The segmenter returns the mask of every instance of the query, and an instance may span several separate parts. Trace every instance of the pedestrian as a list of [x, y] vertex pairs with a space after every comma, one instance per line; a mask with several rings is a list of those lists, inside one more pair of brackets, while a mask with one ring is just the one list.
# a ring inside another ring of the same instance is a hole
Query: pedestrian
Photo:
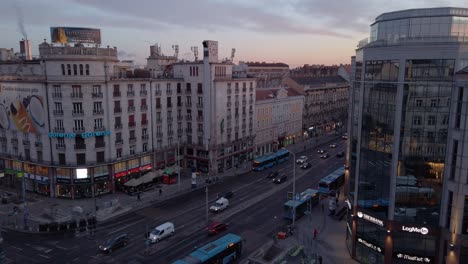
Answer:
[[315, 240], [318, 233], [317, 229], [315, 227], [314, 229], [313, 236], [315, 237], [313, 237]]
[[337, 192], [337, 199], [339, 199], [340, 193], [339, 189]]
[[324, 211], [324, 204], [322, 202], [321, 206], [322, 214]]
[[161, 198], [162, 194], [162, 188], [160, 188], [159, 191], [159, 195]]
[[137, 196], [137, 200], [140, 201], [141, 201], [140, 193], [138, 193]]
[[319, 256], [318, 259], [319, 264], [322, 264], [322, 256]]

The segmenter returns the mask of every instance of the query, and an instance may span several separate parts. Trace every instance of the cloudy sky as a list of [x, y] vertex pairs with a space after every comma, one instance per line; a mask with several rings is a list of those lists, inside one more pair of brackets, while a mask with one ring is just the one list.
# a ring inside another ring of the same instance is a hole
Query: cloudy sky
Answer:
[[[33, 53], [38, 54], [37, 46], [44, 38], [50, 41], [50, 26], [91, 27], [100, 28], [103, 45], [117, 46], [122, 59], [132, 59], [142, 65], [149, 54], [149, 44], [160, 43], [164, 54], [172, 54], [172, 44], [180, 44], [180, 57], [190, 59], [190, 46], [198, 46], [201, 51], [201, 42], [206, 39], [219, 40], [220, 57], [229, 57], [231, 48], [236, 48], [236, 60], [285, 62], [294, 67], [306, 64], [336, 64], [349, 62], [358, 41], [369, 36], [369, 26], [378, 15], [385, 12], [414, 8], [450, 6], [468, 8], [468, 2], [464, 0], [335, 0], [149, 0], [2, 0], [0, 11], [0, 47], [19, 49], [18, 40], [23, 38], [22, 30], [33, 43]], [[22, 20], [24, 27], [23, 31], [20, 25]]]

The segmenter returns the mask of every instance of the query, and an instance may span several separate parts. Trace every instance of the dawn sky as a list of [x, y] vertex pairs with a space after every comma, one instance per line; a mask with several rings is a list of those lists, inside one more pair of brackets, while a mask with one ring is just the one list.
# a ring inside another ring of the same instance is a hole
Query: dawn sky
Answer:
[[369, 36], [369, 26], [380, 13], [413, 8], [452, 6], [453, 7], [468, 7], [467, 1], [461, 0], [446, 1], [442, 0], [349, 0], [345, 1], [329, 0], [175, 0], [168, 1], [149, 0], [59, 0], [3, 0], [0, 12], [0, 48], [14, 48], [15, 52], [19, 50], [18, 41], [24, 37], [19, 22], [23, 16], [24, 30], [33, 45], [33, 54], [38, 54], [37, 45], [45, 38], [50, 41], [50, 26], [92, 27], [101, 29], [102, 45], [118, 46], [120, 58], [135, 60], [136, 64], [144, 64], [149, 52], [149, 44], [160, 43], [164, 54], [169, 55], [173, 53], [171, 46], [178, 43], [180, 47], [179, 58], [191, 59], [190, 46], [198, 46], [201, 52], [201, 42], [206, 39], [219, 40], [220, 58], [229, 57], [231, 48], [236, 48], [236, 60], [253, 61], [284, 62], [293, 67], [309, 64], [330, 64], [349, 63], [358, 41]]

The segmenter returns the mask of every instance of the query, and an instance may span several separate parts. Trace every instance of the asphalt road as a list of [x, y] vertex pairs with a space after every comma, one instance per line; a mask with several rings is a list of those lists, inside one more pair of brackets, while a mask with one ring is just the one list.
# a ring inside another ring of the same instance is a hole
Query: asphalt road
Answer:
[[[235, 196], [230, 200], [229, 208], [217, 214], [209, 212], [209, 221], [222, 221], [229, 224], [227, 231], [211, 237], [207, 236], [206, 228], [206, 195], [205, 190], [199, 190], [121, 216], [111, 221], [99, 225], [95, 235], [85, 235], [81, 237], [52, 239], [48, 238], [22, 237], [5, 234], [4, 242], [7, 258], [16, 263], [169, 263], [190, 253], [196, 248], [204, 245], [228, 232], [232, 232], [241, 236], [246, 240], [243, 251], [243, 259], [273, 236], [278, 228], [286, 223], [283, 219], [283, 206], [288, 191], [292, 191], [293, 173], [293, 166], [296, 166], [296, 192], [301, 192], [308, 188], [316, 188], [319, 180], [340, 166], [344, 165], [344, 158], [335, 157], [336, 153], [345, 149], [345, 142], [339, 139], [329, 138], [333, 142], [339, 142], [338, 148], [332, 149], [328, 147], [331, 142], [307, 151], [296, 154], [296, 158], [300, 155], [306, 154], [313, 165], [306, 170], [300, 169], [292, 158], [287, 162], [261, 172], [251, 172], [246, 174], [228, 178], [223, 181], [210, 186], [208, 190], [209, 206], [215, 202], [218, 192], [233, 191]], [[174, 223], [176, 230], [175, 235], [147, 248], [144, 242], [144, 234], [156, 226], [170, 220]], [[129, 235], [130, 241], [128, 245], [109, 254], [100, 253], [97, 248], [99, 244], [107, 239], [124, 233]], [[288, 180], [280, 184], [275, 184], [265, 177], [273, 170], [280, 170], [288, 175]], [[317, 153], [318, 147], [327, 150], [330, 156], [327, 160], [320, 159]]]

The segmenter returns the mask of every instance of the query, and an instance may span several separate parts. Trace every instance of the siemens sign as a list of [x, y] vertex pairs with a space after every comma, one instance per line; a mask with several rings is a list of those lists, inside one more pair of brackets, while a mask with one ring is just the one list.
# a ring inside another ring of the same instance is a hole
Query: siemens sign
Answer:
[[80, 133], [82, 134], [72, 133], [66, 133], [50, 132], [48, 133], [48, 137], [51, 138], [75, 138], [79, 135], [80, 137], [84, 139], [92, 137], [107, 136], [109, 136], [111, 133], [110, 129], [106, 131], [86, 132]]

